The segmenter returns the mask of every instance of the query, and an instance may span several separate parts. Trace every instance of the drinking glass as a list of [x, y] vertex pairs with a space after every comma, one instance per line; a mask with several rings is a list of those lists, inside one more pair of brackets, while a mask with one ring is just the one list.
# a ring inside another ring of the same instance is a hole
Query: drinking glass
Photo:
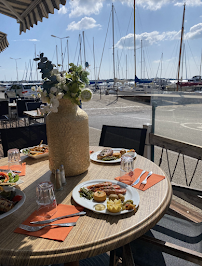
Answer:
[[53, 183], [46, 181], [48, 182], [43, 182], [38, 184], [36, 188], [36, 200], [38, 207], [36, 217], [37, 215], [37, 220], [43, 220], [50, 219], [57, 211], [57, 205], [54, 193]]
[[21, 171], [22, 169], [22, 163], [20, 155], [20, 153], [19, 149], [15, 148], [13, 149], [9, 149], [8, 152], [8, 169], [12, 171]]
[[119, 181], [122, 182], [127, 183], [125, 184], [131, 185], [134, 179], [134, 161], [132, 157], [128, 155], [123, 155], [121, 158], [120, 172], [120, 176]]

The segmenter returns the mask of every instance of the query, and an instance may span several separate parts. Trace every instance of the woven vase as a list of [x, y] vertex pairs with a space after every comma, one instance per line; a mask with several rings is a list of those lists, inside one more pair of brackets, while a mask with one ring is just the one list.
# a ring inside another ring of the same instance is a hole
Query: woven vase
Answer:
[[60, 169], [60, 165], [64, 165], [65, 172], [65, 176], [75, 176], [85, 172], [88, 168], [90, 164], [89, 149], [89, 132], [88, 117], [87, 113], [78, 106], [74, 104], [68, 99], [59, 99], [59, 106], [57, 114], [52, 112], [46, 117], [46, 123], [47, 137], [49, 149], [49, 166], [50, 170], [54, 173], [56, 169]]

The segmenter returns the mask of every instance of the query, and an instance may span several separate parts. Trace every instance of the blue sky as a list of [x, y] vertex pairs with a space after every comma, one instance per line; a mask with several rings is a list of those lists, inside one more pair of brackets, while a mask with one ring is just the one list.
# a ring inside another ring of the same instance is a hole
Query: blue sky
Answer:
[[[58, 63], [61, 63], [61, 39], [51, 37], [51, 34], [61, 38], [68, 36], [69, 62], [84, 64], [84, 48], [82, 36], [84, 30], [85, 57], [90, 66], [88, 69], [90, 73], [89, 78], [92, 79], [96, 78], [104, 79], [113, 78], [112, 35], [112, 21], [110, 16], [112, 8], [112, 1], [106, 0], [70, 0], [53, 14], [49, 14], [49, 18], [43, 18], [43, 22], [39, 22], [30, 29], [19, 35], [19, 25], [16, 20], [0, 14], [0, 31], [5, 32], [10, 46], [0, 54], [0, 80], [17, 80], [17, 74], [20, 81], [23, 78], [27, 80], [33, 79], [37, 79], [36, 65], [33, 59], [37, 53], [43, 52], [52, 61], [56, 64], [58, 54]], [[179, 54], [180, 38], [180, 33], [182, 24], [183, 6], [184, 2], [176, 0], [136, 0], [136, 58], [137, 74], [139, 78], [150, 78], [157, 77], [176, 78]], [[134, 78], [134, 26], [133, 0], [113, 0], [114, 8], [115, 77], [119, 78]], [[185, 53], [182, 61], [183, 69], [183, 73], [179, 74], [185, 79], [200, 74], [202, 44], [201, 40], [202, 34], [202, 0], [187, 0], [186, 5], [184, 31], [185, 29], [184, 41]], [[67, 39], [63, 39], [62, 44], [64, 59], [64, 68], [67, 69], [68, 62], [67, 51]], [[80, 55], [80, 48], [79, 33], [82, 39], [81, 48], [81, 58]], [[93, 39], [94, 41], [94, 51], [95, 57], [93, 54]], [[17, 60], [10, 59], [10, 57], [17, 59], [22, 58]], [[18, 70], [16, 73], [16, 61]], [[38, 79], [41, 75], [38, 71]]]

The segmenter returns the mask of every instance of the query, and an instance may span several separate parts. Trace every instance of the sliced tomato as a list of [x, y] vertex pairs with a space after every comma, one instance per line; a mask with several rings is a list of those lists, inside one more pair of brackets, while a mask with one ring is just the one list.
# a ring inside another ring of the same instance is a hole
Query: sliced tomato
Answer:
[[17, 195], [11, 200], [14, 202], [19, 202], [22, 198], [22, 196], [21, 195]]
[[9, 179], [9, 177], [7, 173], [1, 172], [0, 173], [0, 179], [4, 179], [2, 178], [6, 179], [2, 182], [6, 183]]

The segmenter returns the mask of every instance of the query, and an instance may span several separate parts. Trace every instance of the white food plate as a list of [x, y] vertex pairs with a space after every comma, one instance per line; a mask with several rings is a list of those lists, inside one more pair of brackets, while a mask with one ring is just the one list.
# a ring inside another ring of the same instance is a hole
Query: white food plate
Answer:
[[[109, 164], [113, 163], [117, 163], [121, 162], [121, 158], [119, 158], [115, 160], [107, 161], [99, 160], [98, 161], [97, 156], [101, 151], [100, 149], [100, 151], [92, 153], [90, 156], [90, 158], [92, 161], [104, 163], [111, 163]], [[111, 149], [115, 152], [118, 152], [124, 149], [124, 150], [129, 151], [128, 149], [120, 148], [115, 148]], [[133, 158], [135, 158], [137, 155], [135, 151]]]
[[23, 192], [20, 190], [16, 188], [14, 188], [16, 192], [16, 195], [18, 195], [22, 196], [22, 199], [10, 210], [9, 211], [2, 214], [0, 214], [0, 219], [4, 219], [3, 218], [8, 216], [17, 210], [24, 204], [26, 197], [24, 193], [25, 192]]
[[100, 203], [105, 205], [105, 207], [107, 207], [107, 200], [109, 200], [107, 196], [107, 199], [103, 202], [97, 202], [93, 200], [94, 199], [89, 200], [83, 197], [80, 197], [80, 192], [79, 194], [80, 188], [85, 187], [96, 184], [106, 182], [110, 182], [113, 184], [117, 184], [121, 186], [122, 188], [126, 188], [125, 200], [123, 201], [129, 200], [133, 200], [133, 204], [135, 204], [137, 208], [139, 206], [139, 202], [140, 200], [138, 191], [134, 188], [121, 182], [115, 180], [97, 179], [98, 180], [93, 180], [87, 181], [77, 185], [74, 189], [72, 193], [72, 196], [75, 202], [80, 205], [84, 207], [97, 213], [107, 214], [112, 215], [118, 215], [127, 213], [132, 211], [134, 210], [124, 210], [117, 213], [113, 213], [108, 211], [107, 208], [104, 209], [106, 210], [100, 211], [95, 210], [95, 205]]
[[[32, 158], [37, 159], [41, 158], [46, 157], [49, 155], [49, 152], [43, 153], [44, 154], [35, 155], [31, 155], [28, 153], [27, 152], [28, 150], [34, 148], [38, 146], [35, 146], [26, 148], [20, 150], [20, 152], [27, 156]], [[44, 144], [44, 145], [42, 146], [47, 147], [49, 146]]]

